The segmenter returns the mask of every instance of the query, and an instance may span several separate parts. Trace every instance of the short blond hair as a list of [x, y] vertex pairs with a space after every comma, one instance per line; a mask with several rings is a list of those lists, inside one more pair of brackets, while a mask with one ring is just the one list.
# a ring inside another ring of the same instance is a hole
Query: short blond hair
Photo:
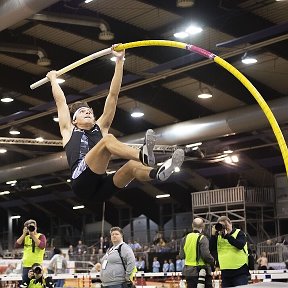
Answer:
[[220, 217], [219, 217], [217, 221], [218, 223], [221, 222], [227, 222], [231, 224], [231, 220], [226, 216], [222, 216]]

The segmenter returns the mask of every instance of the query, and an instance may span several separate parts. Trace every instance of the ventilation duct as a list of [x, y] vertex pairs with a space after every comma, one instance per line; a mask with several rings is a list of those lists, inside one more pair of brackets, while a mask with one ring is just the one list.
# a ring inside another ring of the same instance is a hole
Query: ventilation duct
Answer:
[[109, 24], [105, 21], [102, 19], [96, 19], [92, 17], [82, 16], [77, 15], [76, 17], [72, 17], [69, 15], [53, 13], [46, 13], [44, 14], [36, 14], [28, 18], [31, 20], [41, 21], [46, 22], [59, 23], [89, 27], [95, 27], [101, 30], [101, 31], [98, 36], [100, 41], [101, 40], [106, 40], [104, 41], [112, 40], [114, 39], [114, 35], [110, 30]]
[[60, 0], [47, 0], [43, 1], [37, 0], [2, 0], [0, 3], [0, 31], [1, 31], [17, 23], [46, 8], [59, 1]]
[[24, 45], [6, 44], [1, 43], [0, 46], [0, 52], [17, 53], [35, 55], [36, 55], [40, 58], [37, 60], [37, 64], [41, 66], [49, 66], [51, 63], [50, 59], [48, 58], [46, 53], [42, 48], [38, 47]]
[[[246, 107], [198, 119], [183, 122], [155, 129], [157, 136], [157, 144], [161, 145], [182, 145], [201, 141], [214, 139], [228, 135], [252, 131], [265, 128], [269, 126], [268, 121], [263, 112], [257, 104], [252, 106]], [[21, 162], [21, 163], [2, 166], [0, 170], [0, 183], [16, 179], [27, 178], [39, 175], [46, 174], [68, 169], [68, 166], [65, 152], [61, 152], [55, 154]], [[277, 119], [278, 123], [284, 123], [288, 121], [288, 98], [282, 98], [269, 102], [269, 106]], [[139, 144], [143, 142], [143, 133], [139, 133], [118, 139], [125, 143]]]

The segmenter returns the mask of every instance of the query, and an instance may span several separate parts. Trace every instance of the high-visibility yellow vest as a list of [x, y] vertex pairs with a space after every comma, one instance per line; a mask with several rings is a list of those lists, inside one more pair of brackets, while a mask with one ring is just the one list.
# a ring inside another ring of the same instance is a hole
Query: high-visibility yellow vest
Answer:
[[[200, 257], [202, 256], [200, 255], [198, 263], [196, 260], [197, 252], [197, 240], [200, 234], [201, 233], [196, 233], [192, 232], [187, 235], [184, 247], [185, 257], [185, 265], [190, 266], [204, 266], [205, 264], [204, 260]], [[203, 238], [203, 235], [201, 235], [199, 241]]]
[[29, 283], [28, 288], [45, 288], [46, 286], [46, 281], [47, 280], [43, 279], [43, 283], [36, 282], [36, 279], [31, 279]]
[[[45, 252], [45, 248], [43, 249], [41, 249], [35, 245], [35, 249], [33, 253], [32, 248], [32, 243], [34, 242], [29, 235], [26, 235], [24, 239], [24, 244], [23, 257], [22, 262], [23, 260], [23, 267], [32, 267], [33, 264], [36, 263], [42, 264]], [[39, 240], [39, 238], [41, 234], [39, 233], [38, 232], [36, 236]]]
[[[245, 244], [244, 249], [239, 250], [239, 249], [229, 243], [228, 240], [224, 238], [220, 235], [218, 235], [217, 244], [218, 259], [219, 261], [220, 269], [237, 269], [243, 266], [244, 264], [248, 264], [248, 248], [247, 243]], [[236, 229], [234, 233], [231, 236], [236, 239], [237, 236], [240, 231], [240, 229]]]

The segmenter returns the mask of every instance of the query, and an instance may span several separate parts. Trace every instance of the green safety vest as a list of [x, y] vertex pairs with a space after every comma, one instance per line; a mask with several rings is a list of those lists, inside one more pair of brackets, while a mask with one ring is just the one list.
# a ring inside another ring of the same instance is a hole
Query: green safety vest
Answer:
[[[24, 244], [23, 257], [22, 262], [23, 260], [23, 267], [32, 267], [33, 264], [36, 263], [42, 264], [43, 262], [45, 252], [45, 248], [43, 249], [41, 249], [35, 245], [35, 250], [33, 253], [32, 248], [32, 243], [33, 241], [29, 235], [26, 235], [24, 239]], [[41, 234], [39, 233], [37, 233], [37, 236], [38, 240]]]
[[[244, 249], [239, 250], [239, 249], [229, 243], [227, 239], [224, 238], [220, 235], [218, 235], [217, 243], [218, 261], [219, 259], [220, 270], [225, 269], [237, 269], [241, 267], [245, 264], [248, 264], [248, 248], [247, 243], [245, 244]], [[240, 229], [236, 229], [234, 233], [231, 236], [236, 239], [237, 236], [240, 231]]]
[[43, 279], [43, 283], [38, 283], [40, 282], [35, 283], [36, 281], [36, 279], [31, 279], [29, 283], [28, 288], [41, 288], [46, 287], [46, 283], [45, 279]]
[[[200, 256], [197, 263], [196, 257], [197, 255], [197, 240], [200, 234], [201, 233], [196, 233], [192, 232], [187, 235], [184, 247], [185, 257], [185, 265], [190, 266], [204, 266], [205, 264], [204, 260], [201, 257], [201, 255], [198, 256]], [[205, 236], [203, 235], [201, 235], [199, 241]]]

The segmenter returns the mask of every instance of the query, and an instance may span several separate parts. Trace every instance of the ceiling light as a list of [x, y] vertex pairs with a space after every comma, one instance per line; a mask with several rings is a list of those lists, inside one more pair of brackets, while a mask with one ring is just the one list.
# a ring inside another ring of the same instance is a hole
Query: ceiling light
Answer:
[[225, 154], [229, 154], [233, 153], [233, 150], [229, 149], [227, 149], [222, 152]]
[[71, 182], [71, 179], [67, 179], [66, 182], [69, 183]]
[[39, 142], [43, 142], [44, 140], [44, 138], [42, 137], [38, 137], [34, 139]]
[[74, 210], [86, 208], [85, 207], [84, 205], [77, 205], [79, 206], [74, 206], [73, 208]]
[[49, 66], [51, 65], [51, 61], [50, 59], [46, 57], [42, 57], [43, 58], [39, 58], [37, 61], [37, 65], [42, 66], [44, 67]]
[[42, 185], [33, 185], [32, 184], [31, 189], [33, 189], [33, 190], [42, 188]]
[[61, 84], [65, 82], [65, 79], [61, 78], [57, 78], [56, 80], [58, 84]]
[[20, 133], [21, 132], [17, 129], [12, 127], [11, 128], [9, 131], [10, 134], [13, 135], [19, 135]]
[[197, 97], [201, 99], [207, 99], [212, 98], [212, 94], [210, 93], [200, 93], [200, 95], [199, 93]]
[[183, 39], [187, 37], [188, 37], [189, 34], [187, 32], [181, 31], [182, 32], [178, 32], [174, 33], [174, 37], [176, 38]]
[[99, 33], [98, 38], [99, 40], [106, 41], [110, 41], [114, 39], [114, 33], [113, 33], [110, 31], [103, 31]]
[[3, 148], [0, 148], [0, 154], [3, 154], [7, 152], [7, 149]]
[[14, 183], [14, 186], [17, 182], [17, 180], [9, 180], [11, 181], [7, 181], [6, 184], [9, 185], [13, 185]]
[[247, 51], [242, 57], [241, 59], [242, 63], [247, 65], [252, 64], [254, 64], [258, 62], [257, 59], [251, 56], [248, 56], [247, 53]]
[[193, 6], [194, 4], [194, 0], [177, 0], [176, 5], [177, 7], [182, 8], [188, 8]]
[[1, 97], [1, 102], [8, 103], [14, 101], [14, 99], [10, 97], [3, 97], [2, 99]]
[[0, 191], [0, 196], [5, 195], [11, 194], [10, 193], [10, 191], [2, 191], [1, 193]]
[[166, 198], [170, 197], [170, 194], [159, 194], [161, 195], [156, 195], [157, 200], [158, 199], [162, 198]]
[[130, 117], [136, 118], [140, 118], [144, 116], [144, 113], [137, 107], [134, 109], [133, 110], [130, 115], [132, 116]]
[[203, 31], [203, 29], [201, 27], [197, 26], [190, 26], [184, 31], [186, 32], [190, 34], [190, 35], [194, 35], [199, 33]]
[[59, 122], [59, 120], [58, 116], [54, 116], [53, 119], [53, 121], [58, 122]]
[[202, 142], [196, 142], [198, 143], [194, 143], [188, 144], [185, 146], [186, 148], [197, 147], [202, 145]]
[[88, 3], [92, 2], [94, 0], [85, 0], [84, 2], [87, 4]]
[[10, 216], [10, 219], [18, 219], [22, 217], [19, 215], [13, 215], [15, 216]]
[[132, 110], [130, 115], [132, 116], [130, 117], [136, 118], [140, 118], [144, 116], [143, 110], [142, 112], [139, 107], [137, 102], [135, 102], [135, 106]]

